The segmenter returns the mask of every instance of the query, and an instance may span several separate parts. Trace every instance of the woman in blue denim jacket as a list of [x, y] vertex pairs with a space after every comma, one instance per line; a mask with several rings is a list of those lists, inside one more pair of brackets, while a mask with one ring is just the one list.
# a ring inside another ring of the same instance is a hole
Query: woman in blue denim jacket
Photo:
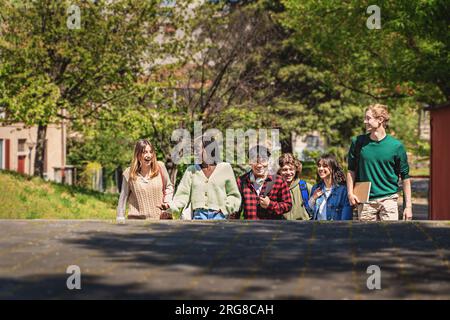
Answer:
[[330, 154], [326, 154], [321, 156], [317, 163], [317, 172], [320, 179], [320, 182], [312, 187], [311, 192], [312, 196], [309, 201], [309, 205], [313, 210], [313, 220], [352, 220], [352, 208], [350, 205], [347, 194], [345, 175], [334, 156]]

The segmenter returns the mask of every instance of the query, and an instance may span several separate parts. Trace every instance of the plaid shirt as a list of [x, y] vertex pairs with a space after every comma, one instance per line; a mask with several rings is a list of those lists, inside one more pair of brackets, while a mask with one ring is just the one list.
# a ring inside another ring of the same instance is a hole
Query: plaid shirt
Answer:
[[[268, 195], [270, 201], [269, 206], [265, 209], [258, 205], [258, 196], [254, 187], [250, 179], [250, 174], [246, 173], [237, 180], [238, 187], [241, 193], [244, 213], [244, 218], [249, 220], [270, 219], [283, 219], [283, 214], [291, 210], [292, 206], [292, 201], [289, 188], [281, 176], [277, 176], [274, 184]], [[261, 188], [260, 195], [263, 195], [266, 189], [267, 181], [271, 181], [275, 177], [269, 174]], [[239, 212], [236, 218], [239, 218], [241, 212]]]

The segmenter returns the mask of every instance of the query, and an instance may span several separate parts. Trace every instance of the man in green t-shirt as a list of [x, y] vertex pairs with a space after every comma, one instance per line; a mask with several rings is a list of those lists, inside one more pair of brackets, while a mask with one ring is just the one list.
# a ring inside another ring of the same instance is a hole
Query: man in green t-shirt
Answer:
[[[399, 220], [397, 200], [398, 196], [398, 186], [399, 176], [402, 180], [404, 195], [406, 203], [403, 214], [403, 220], [412, 220], [411, 187], [407, 157], [405, 149], [402, 143], [390, 135], [386, 134], [386, 129], [389, 119], [387, 106], [379, 104], [369, 106], [366, 110], [364, 122], [367, 130], [367, 134], [353, 138], [348, 155], [348, 168], [347, 181], [348, 197], [352, 206], [358, 204], [358, 219], [362, 221], [391, 220]], [[364, 182], [371, 181], [371, 188], [368, 203], [360, 203], [359, 199], [353, 194], [354, 182]]]

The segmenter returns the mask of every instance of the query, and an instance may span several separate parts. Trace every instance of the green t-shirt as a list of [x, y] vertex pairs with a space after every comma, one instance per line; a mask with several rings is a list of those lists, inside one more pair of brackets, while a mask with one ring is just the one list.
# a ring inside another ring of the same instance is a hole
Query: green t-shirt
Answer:
[[[357, 173], [356, 182], [371, 181], [370, 199], [374, 199], [392, 195], [398, 192], [398, 186], [399, 176], [403, 179], [409, 178], [409, 168], [406, 151], [402, 143], [393, 137], [388, 135], [380, 141], [375, 141], [371, 139], [369, 134], [353, 137], [348, 156], [348, 169]], [[356, 168], [356, 141], [362, 146], [361, 149], [357, 171]]]

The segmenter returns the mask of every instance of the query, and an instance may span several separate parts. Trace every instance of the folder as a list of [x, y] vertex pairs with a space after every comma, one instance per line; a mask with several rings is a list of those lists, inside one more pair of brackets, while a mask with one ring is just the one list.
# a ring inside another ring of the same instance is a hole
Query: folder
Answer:
[[358, 182], [354, 184], [353, 194], [357, 196], [361, 204], [362, 203], [367, 203], [369, 200], [370, 191], [371, 187], [371, 182]]

